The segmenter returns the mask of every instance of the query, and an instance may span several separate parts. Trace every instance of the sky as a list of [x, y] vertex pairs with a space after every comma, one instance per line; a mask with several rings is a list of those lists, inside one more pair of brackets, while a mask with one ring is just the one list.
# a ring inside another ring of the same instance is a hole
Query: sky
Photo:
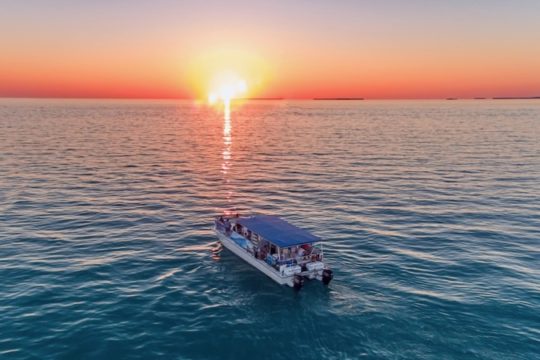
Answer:
[[219, 82], [240, 79], [248, 85], [246, 96], [298, 98], [329, 97], [361, 97], [377, 99], [516, 96], [540, 96], [540, 1], [464, 0], [445, 1], [411, 0], [406, 1], [320, 0], [227, 1], [117, 0], [72, 1], [62, 0], [0, 0], [0, 97], [183, 98], [205, 98]]

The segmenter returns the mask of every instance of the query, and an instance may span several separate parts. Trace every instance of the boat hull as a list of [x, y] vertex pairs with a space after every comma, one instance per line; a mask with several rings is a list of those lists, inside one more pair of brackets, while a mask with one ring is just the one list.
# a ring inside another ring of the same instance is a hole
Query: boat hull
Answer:
[[232, 252], [243, 260], [257, 269], [269, 277], [276, 282], [281, 285], [287, 285], [293, 288], [294, 284], [293, 281], [295, 276], [282, 276], [270, 266], [262, 260], [257, 259], [252, 255], [225, 235], [217, 230], [215, 230], [216, 234], [223, 246]]

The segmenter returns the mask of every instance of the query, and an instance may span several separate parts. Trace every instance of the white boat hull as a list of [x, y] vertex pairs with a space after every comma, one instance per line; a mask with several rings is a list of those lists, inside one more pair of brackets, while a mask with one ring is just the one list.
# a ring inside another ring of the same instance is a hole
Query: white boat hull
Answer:
[[215, 231], [222, 245], [239, 257], [266, 275], [276, 282], [281, 285], [287, 285], [293, 288], [293, 282], [294, 276], [282, 276], [272, 267], [265, 262], [256, 258], [244, 249], [222, 233], [216, 230]]

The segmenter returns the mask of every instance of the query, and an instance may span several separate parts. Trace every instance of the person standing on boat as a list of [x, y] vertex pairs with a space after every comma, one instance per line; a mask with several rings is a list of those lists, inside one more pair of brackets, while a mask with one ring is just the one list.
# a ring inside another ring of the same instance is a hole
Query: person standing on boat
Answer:
[[305, 251], [303, 247], [299, 247], [297, 252], [298, 256], [299, 257], [303, 257], [305, 253]]
[[224, 218], [224, 223], [225, 231], [227, 235], [230, 235], [231, 229], [231, 225], [229, 221], [230, 220], [226, 218], [225, 220]]

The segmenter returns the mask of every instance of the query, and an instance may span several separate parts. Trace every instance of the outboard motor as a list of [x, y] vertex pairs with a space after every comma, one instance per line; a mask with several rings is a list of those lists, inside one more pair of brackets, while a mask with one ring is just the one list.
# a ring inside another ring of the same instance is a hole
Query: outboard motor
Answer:
[[294, 289], [298, 291], [299, 290], [303, 287], [304, 283], [304, 277], [300, 275], [295, 275], [293, 281], [293, 285]]
[[324, 285], [328, 285], [333, 278], [333, 271], [329, 269], [324, 269], [322, 273], [322, 281]]

